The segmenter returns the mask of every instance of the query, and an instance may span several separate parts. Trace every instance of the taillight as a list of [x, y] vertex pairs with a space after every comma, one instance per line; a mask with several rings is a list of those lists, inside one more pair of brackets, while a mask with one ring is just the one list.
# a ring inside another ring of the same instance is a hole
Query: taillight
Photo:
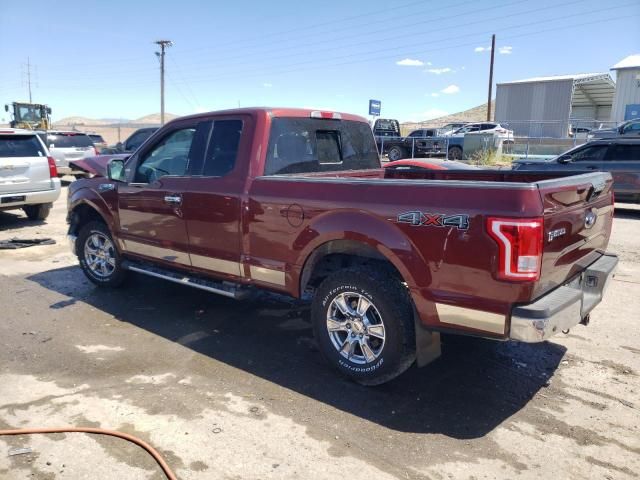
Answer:
[[93, 148], [94, 152], [94, 156], [98, 156], [99, 154], [97, 149], [94, 144]]
[[50, 177], [51, 178], [57, 178], [58, 174], [56, 164], [54, 158], [50, 156], [47, 157], [48, 162]]
[[543, 218], [522, 219], [500, 218], [489, 218], [487, 222], [488, 234], [498, 243], [499, 251], [499, 262], [497, 275], [499, 279], [521, 281], [534, 281], [539, 279], [541, 266], [543, 243]]

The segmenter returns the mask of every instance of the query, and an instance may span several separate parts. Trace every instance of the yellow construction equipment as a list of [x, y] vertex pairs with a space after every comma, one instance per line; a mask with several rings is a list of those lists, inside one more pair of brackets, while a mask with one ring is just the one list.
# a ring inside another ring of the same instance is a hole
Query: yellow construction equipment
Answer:
[[[11, 118], [10, 126], [13, 128], [18, 128], [34, 130], [49, 130], [51, 126], [50, 114], [51, 116], [51, 108], [46, 105], [23, 102], [13, 102], [11, 105]], [[5, 104], [5, 111], [10, 112], [10, 106]]]

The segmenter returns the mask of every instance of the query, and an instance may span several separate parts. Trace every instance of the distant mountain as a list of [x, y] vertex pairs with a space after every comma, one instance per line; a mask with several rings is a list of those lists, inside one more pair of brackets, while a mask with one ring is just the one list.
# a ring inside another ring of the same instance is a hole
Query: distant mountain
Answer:
[[54, 125], [75, 125], [82, 126], [80, 125], [96, 126], [105, 125], [108, 123], [103, 120], [93, 119], [85, 117], [77, 116], [72, 116], [70, 117], [66, 117], [62, 119], [53, 122]]
[[[134, 120], [126, 119], [115, 119], [111, 118], [95, 119], [79, 116], [72, 116], [63, 118], [53, 122], [53, 125], [58, 126], [103, 126], [120, 124], [121, 126], [125, 126], [129, 124], [147, 124], [160, 125], [160, 113], [155, 113], [153, 114], [147, 115]], [[165, 123], [179, 116], [177, 115], [169, 113], [165, 113]]]
[[[400, 125], [408, 129], [415, 129], [432, 126], [435, 127], [444, 125], [448, 123], [457, 122], [479, 122], [486, 121], [487, 109], [487, 103], [483, 104], [464, 111], [421, 122], [404, 122]], [[494, 118], [495, 110], [495, 101], [492, 101], [492, 119]]]
[[[130, 123], [153, 124], [160, 124], [160, 113], [153, 114], [147, 115], [131, 121]], [[173, 114], [169, 113], [165, 113], [165, 123], [178, 117], [178, 115]]]

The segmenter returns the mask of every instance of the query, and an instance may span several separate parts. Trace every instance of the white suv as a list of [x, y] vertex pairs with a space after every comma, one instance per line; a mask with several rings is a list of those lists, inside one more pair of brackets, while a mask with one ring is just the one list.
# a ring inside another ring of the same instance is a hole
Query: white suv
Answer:
[[52, 156], [55, 160], [59, 176], [68, 175], [75, 175], [78, 177], [83, 177], [85, 172], [75, 169], [69, 162], [75, 160], [79, 160], [98, 155], [97, 149], [94, 145], [93, 140], [85, 133], [74, 131], [53, 131], [51, 130], [47, 132], [46, 138], [47, 146]]
[[35, 132], [27, 130], [13, 129], [0, 129], [0, 211], [23, 209], [30, 220], [43, 220], [48, 216], [53, 202], [60, 196], [61, 186], [56, 167], [55, 161], [50, 155], [45, 145]]

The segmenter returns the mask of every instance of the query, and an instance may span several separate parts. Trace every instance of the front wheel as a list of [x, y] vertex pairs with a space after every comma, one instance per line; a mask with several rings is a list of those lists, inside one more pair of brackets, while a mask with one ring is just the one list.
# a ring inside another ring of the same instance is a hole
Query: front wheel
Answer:
[[122, 284], [126, 277], [127, 271], [121, 267], [121, 258], [116, 248], [110, 232], [107, 226], [103, 222], [94, 221], [88, 223], [81, 228], [77, 238], [77, 252], [81, 268], [88, 279], [97, 285], [101, 286], [116, 287]]
[[448, 159], [451, 160], [461, 160], [463, 155], [463, 151], [462, 148], [457, 146], [454, 146], [449, 148], [448, 153]]
[[353, 267], [336, 272], [325, 279], [317, 289], [312, 306], [312, 320], [315, 336], [321, 352], [328, 362], [346, 376], [363, 385], [378, 385], [391, 380], [407, 370], [415, 360], [415, 333], [413, 319], [413, 311], [407, 289], [388, 272], [367, 267]]

